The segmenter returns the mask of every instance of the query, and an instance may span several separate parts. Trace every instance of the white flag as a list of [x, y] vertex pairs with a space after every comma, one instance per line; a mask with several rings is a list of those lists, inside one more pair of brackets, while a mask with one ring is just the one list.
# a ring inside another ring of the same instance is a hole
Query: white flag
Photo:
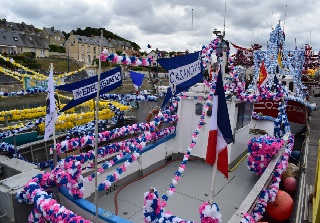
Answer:
[[54, 93], [53, 71], [53, 69], [51, 67], [48, 82], [48, 87], [47, 106], [46, 110], [45, 129], [44, 140], [48, 140], [50, 136], [55, 130], [55, 120], [57, 119], [57, 115], [55, 102]]

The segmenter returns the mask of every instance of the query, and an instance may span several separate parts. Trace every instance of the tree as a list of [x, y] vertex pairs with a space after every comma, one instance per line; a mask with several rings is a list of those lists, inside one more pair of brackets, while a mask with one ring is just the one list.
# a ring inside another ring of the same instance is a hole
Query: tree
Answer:
[[72, 32], [76, 35], [86, 36], [88, 37], [93, 35], [96, 36], [100, 36], [101, 34], [101, 29], [103, 32], [103, 37], [105, 37], [106, 39], [110, 39], [109, 38], [118, 40], [122, 41], [126, 41], [130, 43], [136, 51], [140, 50], [141, 49], [139, 45], [134, 42], [128, 40], [113, 33], [113, 32], [106, 30], [104, 29], [106, 28], [97, 28], [87, 27], [83, 30], [80, 28], [75, 29], [77, 30], [72, 30]]

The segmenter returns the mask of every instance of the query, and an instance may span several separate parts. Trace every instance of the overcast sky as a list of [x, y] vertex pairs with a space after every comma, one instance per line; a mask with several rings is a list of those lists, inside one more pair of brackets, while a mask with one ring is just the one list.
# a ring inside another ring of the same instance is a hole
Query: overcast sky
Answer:
[[[260, 43], [265, 49], [271, 29], [271, 25], [275, 26], [281, 20], [280, 24], [284, 29], [286, 36], [286, 48], [295, 48], [295, 41], [298, 47], [311, 42], [311, 46], [317, 53], [320, 49], [320, 45], [318, 41], [320, 34], [320, 25], [318, 25], [318, 17], [320, 13], [320, 0], [314, 0], [236, 0], [216, 1], [201, 0], [70, 0], [0, 0], [0, 16], [12, 22], [31, 24], [38, 28], [49, 27], [53, 26], [57, 29], [67, 32], [77, 28], [93, 27], [98, 28], [102, 27], [122, 37], [135, 42], [140, 46], [142, 51], [151, 51], [147, 47], [148, 43], [155, 49], [170, 51], [201, 50], [202, 45], [206, 45], [215, 37], [212, 33], [214, 29], [223, 30], [224, 18], [225, 14], [225, 23], [226, 39], [233, 43], [243, 47], [249, 47], [255, 43]], [[225, 11], [225, 1], [226, 3], [226, 14]]]

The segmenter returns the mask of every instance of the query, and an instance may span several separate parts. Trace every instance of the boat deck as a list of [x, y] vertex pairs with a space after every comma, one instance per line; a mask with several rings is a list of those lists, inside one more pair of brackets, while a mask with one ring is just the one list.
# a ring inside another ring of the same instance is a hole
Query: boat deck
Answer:
[[[169, 197], [168, 205], [164, 210], [172, 212], [175, 215], [187, 220], [199, 222], [200, 218], [198, 210], [202, 203], [209, 200], [209, 196], [212, 178], [212, 167], [201, 160], [188, 161], [185, 171], [182, 174], [181, 178], [176, 186], [176, 192], [173, 196]], [[177, 170], [181, 161], [173, 161], [165, 167], [147, 176], [124, 187], [117, 195], [118, 209], [117, 215], [128, 220], [137, 223], [143, 223], [143, 207], [144, 199], [143, 194], [148, 191], [150, 187], [155, 187], [158, 191], [160, 197], [165, 194], [170, 184], [174, 174]], [[215, 195], [214, 200], [219, 206], [223, 222], [227, 222], [232, 216], [251, 190], [259, 178], [255, 173], [251, 172], [247, 169], [247, 163], [245, 158], [234, 171], [229, 173], [229, 177], [228, 181], [219, 171], [217, 174], [214, 193]], [[98, 206], [115, 214], [115, 209], [114, 198], [117, 192], [117, 190], [102, 197], [98, 200]]]

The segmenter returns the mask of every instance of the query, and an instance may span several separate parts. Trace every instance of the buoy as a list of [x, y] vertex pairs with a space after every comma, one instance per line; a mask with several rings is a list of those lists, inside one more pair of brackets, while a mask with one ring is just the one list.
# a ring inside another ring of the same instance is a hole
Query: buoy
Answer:
[[290, 154], [289, 162], [296, 164], [297, 164], [300, 158], [300, 151], [292, 151], [291, 156]]
[[284, 187], [287, 191], [292, 192], [294, 192], [296, 190], [297, 184], [297, 180], [293, 177], [287, 177], [284, 181]]
[[271, 217], [276, 220], [281, 221], [288, 219], [291, 216], [293, 208], [293, 200], [290, 195], [286, 192], [281, 190], [278, 190], [275, 201], [272, 203], [270, 203], [268, 202], [266, 209], [267, 212], [270, 216]]

